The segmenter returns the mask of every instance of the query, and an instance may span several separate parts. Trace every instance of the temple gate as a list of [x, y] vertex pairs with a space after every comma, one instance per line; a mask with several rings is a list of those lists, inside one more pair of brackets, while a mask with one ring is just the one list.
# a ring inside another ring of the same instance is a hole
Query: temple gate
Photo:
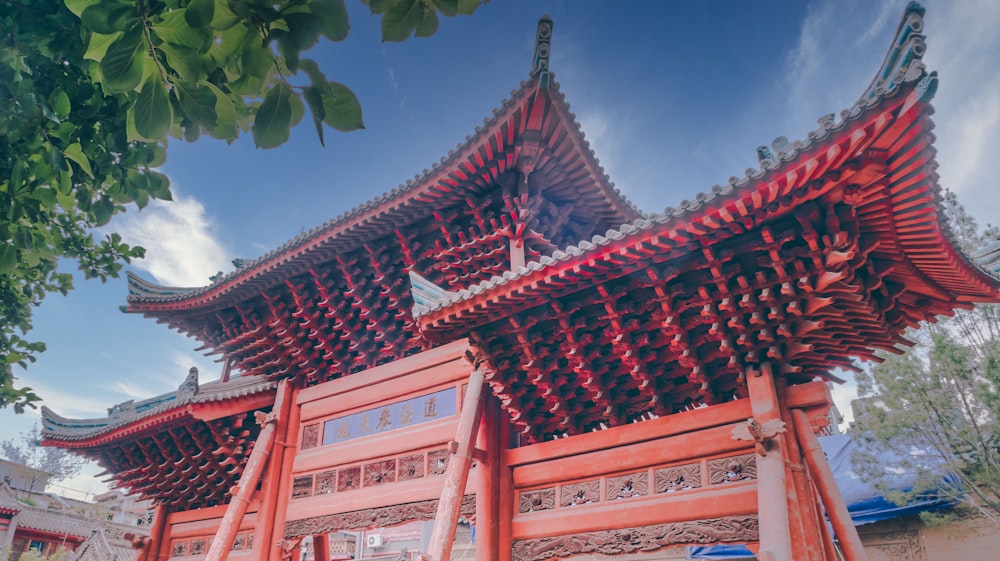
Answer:
[[[130, 276], [129, 308], [199, 339], [224, 364], [220, 380], [200, 384], [195, 371], [175, 393], [113, 407], [107, 419], [70, 420], [45, 410], [46, 443], [76, 450], [101, 462], [124, 488], [158, 501], [157, 522], [141, 560], [293, 559], [308, 542], [317, 561], [336, 559], [331, 537], [415, 523], [422, 529], [409, 559], [448, 560], [460, 516], [476, 526], [476, 560], [529, 561], [658, 552], [672, 546], [744, 542], [765, 561], [825, 561], [866, 558], [814, 434], [825, 430], [836, 369], [856, 370], [855, 359], [878, 360], [876, 351], [903, 352], [905, 330], [961, 307], [1000, 300], [997, 279], [956, 248], [939, 216], [930, 102], [938, 78], [923, 67], [922, 7], [908, 6], [883, 66], [857, 103], [837, 118], [828, 114], [805, 140], [757, 148], [761, 167], [661, 214], [643, 215], [618, 193], [600, 168], [548, 67], [553, 22], [540, 20], [530, 78], [464, 143], [420, 177], [296, 239], [202, 288], [172, 290]], [[359, 557], [382, 538], [352, 549]]]

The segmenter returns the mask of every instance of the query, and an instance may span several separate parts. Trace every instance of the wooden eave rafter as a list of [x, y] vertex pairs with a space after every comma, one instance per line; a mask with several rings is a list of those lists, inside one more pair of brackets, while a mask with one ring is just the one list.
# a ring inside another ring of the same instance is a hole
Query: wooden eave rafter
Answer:
[[[334, 257], [362, 246], [366, 241], [390, 233], [404, 223], [429, 214], [436, 209], [463, 201], [467, 194], [488, 186], [503, 172], [517, 168], [528, 145], [533, 158], [540, 158], [552, 174], [566, 176], [567, 188], [575, 197], [586, 202], [590, 212], [609, 226], [635, 219], [641, 215], [611, 184], [583, 136], [578, 124], [554, 82], [542, 89], [534, 78], [525, 83], [460, 147], [422, 176], [303, 235], [208, 287], [189, 289], [158, 287], [130, 273], [131, 292], [127, 311], [154, 317], [174, 327], [190, 330], [185, 318], [196, 312], [209, 312], [238, 303]], [[577, 169], [564, 169], [572, 163]]]
[[[582, 284], [625, 275], [648, 263], [668, 260], [689, 244], [703, 244], [707, 234], [744, 221], [753, 213], [779, 203], [779, 198], [793, 196], [797, 202], [817, 199], [836, 186], [845, 184], [845, 178], [865, 155], [865, 150], [891, 150], [906, 139], [899, 130], [916, 131], [922, 148], [921, 166], [927, 167], [932, 154], [928, 103], [913, 102], [914, 91], [885, 100], [876, 110], [869, 110], [864, 119], [830, 136], [827, 141], [746, 185], [690, 211], [657, 216], [622, 227], [616, 240], [601, 239], [597, 246], [586, 241], [575, 247], [529, 265], [526, 269], [460, 292], [455, 301], [430, 309], [421, 310], [419, 321], [425, 333], [461, 331], [512, 315], [516, 311], [534, 306], [543, 295], [557, 295], [577, 290]], [[926, 292], [960, 302], [1000, 299], [996, 280], [971, 262], [952, 242], [938, 220], [936, 191], [910, 206], [904, 191], [915, 183], [931, 181], [937, 190], [935, 178], [928, 178], [925, 168], [914, 179], [909, 163], [901, 169], [890, 169], [887, 180], [894, 185], [888, 203], [898, 202], [902, 213], [886, 224], [883, 216], [867, 216], [873, 230], [885, 229], [885, 240], [900, 248], [892, 257], [899, 261]], [[838, 170], [837, 181], [817, 184], [825, 171]], [[608, 268], [608, 276], [595, 276], [581, 273], [584, 268]], [[915, 228], [917, 235], [898, 235]], [[890, 159], [903, 159], [907, 154], [894, 154]]]
[[450, 300], [421, 310], [420, 321], [425, 337], [443, 340], [466, 335], [480, 348], [496, 373], [488, 382], [517, 429], [532, 442], [742, 397], [743, 366], [774, 360], [790, 383], [802, 383], [838, 367], [852, 369], [854, 357], [877, 360], [874, 349], [894, 350], [909, 343], [900, 335], [904, 329], [964, 305], [959, 300], [1000, 301], [997, 282], [955, 249], [938, 219], [929, 104], [918, 99], [920, 89], [910, 86], [885, 97], [836, 127], [831, 123], [823, 140], [727, 191], [723, 189], [675, 211], [635, 223], [535, 262], [523, 269], [456, 293]]

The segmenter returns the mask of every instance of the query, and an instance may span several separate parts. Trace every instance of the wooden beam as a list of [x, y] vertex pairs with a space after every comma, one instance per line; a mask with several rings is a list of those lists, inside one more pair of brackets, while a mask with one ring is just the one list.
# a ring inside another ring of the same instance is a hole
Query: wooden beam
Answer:
[[464, 493], [473, 459], [474, 445], [484, 401], [484, 373], [478, 369], [470, 375], [456, 431], [456, 438], [452, 446], [453, 454], [446, 469], [444, 486], [439, 503], [434, 525], [429, 542], [427, 555], [423, 556], [425, 561], [449, 561]]
[[868, 558], [839, 490], [828, 462], [817, 438], [813, 432], [808, 418], [805, 413], [799, 410], [792, 410], [797, 439], [805, 454], [805, 459], [832, 525], [836, 536], [840, 543], [847, 561], [867, 561]]
[[251, 497], [263, 472], [272, 448], [275, 429], [278, 419], [277, 411], [280, 411], [284, 402], [288, 397], [290, 387], [287, 380], [279, 382], [276, 400], [271, 414], [258, 418], [258, 422], [263, 425], [231, 500], [221, 521], [219, 528], [206, 556], [206, 561], [226, 561], [232, 545], [248, 506]]
[[[771, 446], [762, 457], [759, 453], [757, 459], [758, 477], [757, 486], [760, 535], [760, 551], [758, 558], [762, 561], [793, 561], [787, 500], [787, 483], [785, 475], [784, 454], [780, 439], [774, 439]], [[746, 377], [754, 419], [760, 425], [773, 420], [780, 420], [780, 408], [773, 373], [769, 363], [764, 362], [758, 370], [748, 366]]]

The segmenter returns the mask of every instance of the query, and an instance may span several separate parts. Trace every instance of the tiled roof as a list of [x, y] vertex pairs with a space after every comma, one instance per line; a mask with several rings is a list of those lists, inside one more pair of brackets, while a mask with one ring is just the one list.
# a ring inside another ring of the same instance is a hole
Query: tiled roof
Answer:
[[[148, 302], [176, 302], [199, 296], [231, 283], [235, 286], [249, 282], [285, 265], [305, 253], [319, 240], [345, 236], [360, 221], [368, 222], [372, 218], [388, 214], [413, 215], [413, 206], [402, 207], [399, 203], [410, 195], [432, 190], [442, 174], [458, 166], [466, 154], [488, 138], [501, 119], [506, 119], [514, 107], [533, 94], [539, 86], [539, 76], [533, 76], [510, 94], [475, 131], [445, 157], [407, 182], [344, 213], [318, 227], [302, 233], [279, 247], [256, 259], [240, 263], [236, 270], [216, 278], [208, 286], [187, 288], [159, 286], [128, 272], [130, 304]], [[591, 146], [584, 137], [581, 127], [554, 78], [554, 73], [549, 72], [547, 90], [557, 103], [557, 111], [566, 115], [571, 129], [576, 130], [582, 140], [585, 151], [583, 155], [599, 172], [598, 182], [602, 187], [606, 202], [625, 218], [643, 216], [643, 212], [624, 196], [606, 174]]]
[[[547, 273], [541, 272], [561, 262], [572, 262], [611, 243], [663, 225], [681, 225], [708, 205], [738, 198], [767, 177], [777, 177], [833, 134], [844, 131], [889, 99], [898, 95], [904, 90], [915, 93], [912, 103], [929, 101], [937, 90], [936, 72], [926, 73], [922, 58], [924, 52], [923, 19], [924, 9], [915, 3], [910, 3], [905, 12], [891, 48], [876, 77], [856, 103], [848, 109], [841, 111], [839, 122], [832, 113], [819, 118], [819, 128], [808, 133], [805, 139], [788, 144], [783, 138], [775, 143], [776, 154], [772, 155], [766, 147], [758, 148], [761, 164], [758, 169], [748, 168], [742, 177], [732, 176], [724, 186], [714, 185], [710, 191], [698, 193], [692, 200], [684, 200], [676, 207], [667, 207], [662, 213], [649, 215], [581, 242], [490, 279], [431, 302], [414, 306], [413, 315], [418, 318], [463, 302], [522, 278], [544, 278]], [[996, 278], [1000, 276], [1000, 242], [974, 256], [962, 256], [973, 267]], [[946, 238], [952, 239], [946, 224], [941, 224]]]
[[17, 516], [17, 527], [46, 532], [53, 534], [77, 537], [82, 540], [90, 536], [94, 528], [94, 523], [82, 518], [57, 512], [40, 511], [32, 509], [26, 509]]
[[[117, 413], [116, 409], [120, 410], [120, 406], [111, 409], [108, 417], [92, 419], [71, 419], [60, 416], [47, 407], [42, 406], [43, 434], [46, 439], [65, 441], [88, 439], [134, 423], [140, 420], [174, 411], [182, 412], [189, 405], [229, 400], [273, 390], [278, 385], [276, 381], [267, 379], [263, 376], [241, 376], [225, 382], [214, 381], [198, 386], [197, 393], [187, 393], [182, 390], [165, 394], [131, 405], [130, 409], [133, 413]], [[155, 406], [142, 409], [143, 404], [155, 403]]]

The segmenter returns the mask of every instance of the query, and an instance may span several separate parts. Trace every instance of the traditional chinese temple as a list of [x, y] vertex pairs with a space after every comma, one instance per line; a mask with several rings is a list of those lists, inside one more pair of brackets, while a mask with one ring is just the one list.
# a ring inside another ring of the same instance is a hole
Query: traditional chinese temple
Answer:
[[[824, 431], [831, 402], [827, 382], [884, 352], [903, 353], [907, 329], [978, 302], [1000, 302], [998, 279], [953, 243], [939, 208], [931, 102], [938, 77], [924, 68], [923, 8], [910, 5], [876, 77], [851, 108], [819, 118], [819, 127], [801, 140], [757, 148], [760, 166], [658, 214], [643, 214], [619, 193], [599, 165], [549, 68], [552, 20], [540, 20], [530, 75], [461, 145], [420, 176], [199, 288], [169, 288], [129, 275], [128, 309], [190, 336], [221, 363], [221, 375], [203, 383], [194, 370], [175, 393], [112, 407], [107, 418], [75, 420], [44, 411], [46, 441], [102, 463], [118, 486], [157, 503], [151, 538], [142, 543], [141, 560], [297, 559], [305, 541], [317, 561], [393, 553], [379, 558], [447, 561], [460, 523], [474, 525], [476, 561], [542, 561], [586, 555], [652, 558], [674, 545], [746, 544], [763, 561], [852, 561], [866, 558], [815, 434]], [[386, 547], [404, 533], [414, 546], [406, 551]], [[349, 548], [340, 542], [352, 534], [366, 538]]]

